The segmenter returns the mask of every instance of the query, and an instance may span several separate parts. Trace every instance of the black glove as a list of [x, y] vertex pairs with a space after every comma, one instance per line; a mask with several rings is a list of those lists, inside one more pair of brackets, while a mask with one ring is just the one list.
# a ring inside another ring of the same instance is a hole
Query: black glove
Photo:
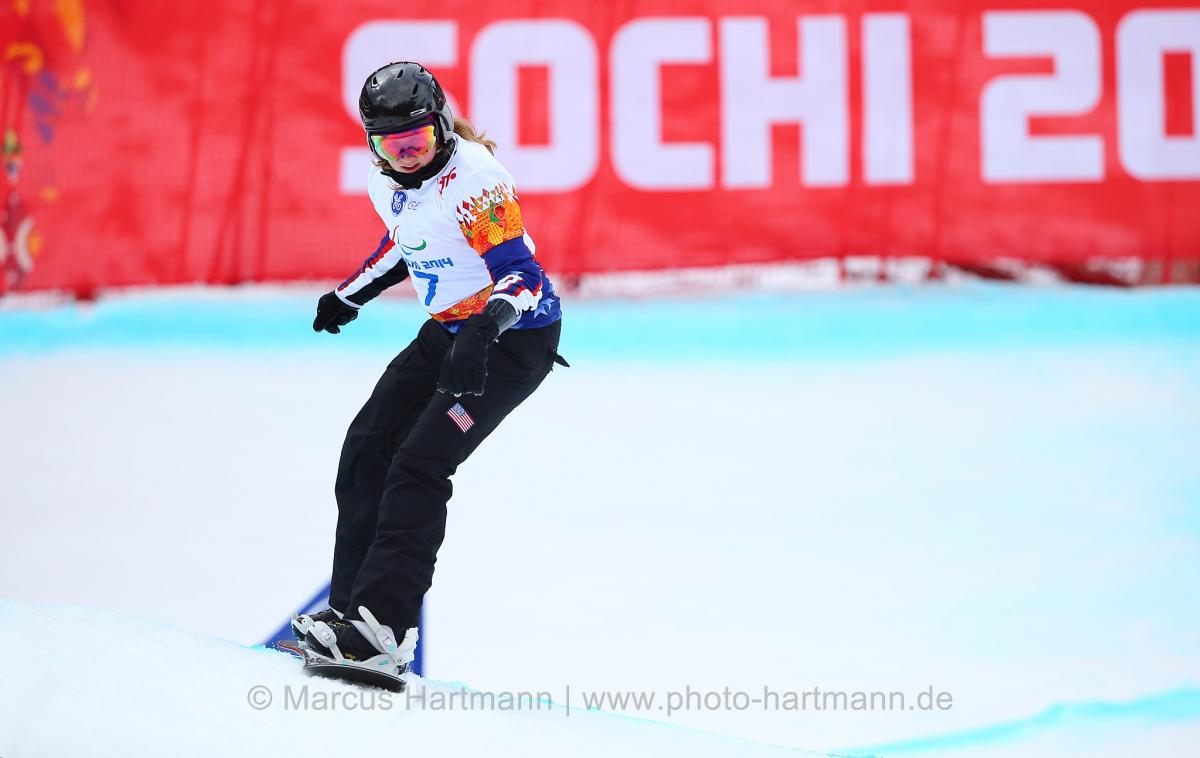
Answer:
[[483, 395], [487, 374], [487, 353], [489, 344], [497, 338], [500, 332], [500, 324], [491, 316], [485, 313], [479, 313], [468, 318], [458, 331], [443, 361], [437, 388], [439, 392], [456, 395]]
[[358, 316], [358, 309], [348, 305], [339, 298], [336, 293], [332, 291], [320, 297], [317, 307], [317, 314], [313, 324], [313, 330], [319, 332], [323, 330], [333, 334], [340, 333], [340, 327], [347, 324]]

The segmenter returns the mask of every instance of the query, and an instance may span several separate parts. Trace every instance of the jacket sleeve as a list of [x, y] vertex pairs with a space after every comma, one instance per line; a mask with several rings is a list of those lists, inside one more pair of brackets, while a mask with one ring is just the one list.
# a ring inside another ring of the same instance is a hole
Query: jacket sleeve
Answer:
[[493, 281], [493, 288], [488, 300], [502, 299], [513, 305], [519, 313], [536, 308], [541, 297], [544, 273], [540, 265], [534, 258], [534, 246], [525, 229], [519, 203], [509, 177], [481, 171], [463, 180], [457, 189], [454, 211], [460, 230], [470, 246], [483, 258]]
[[347, 304], [357, 309], [390, 287], [401, 282], [408, 277], [409, 271], [401, 255], [401, 250], [395, 246], [388, 233], [385, 233], [374, 253], [366, 259], [357, 271], [343, 282], [335, 291], [340, 299]]

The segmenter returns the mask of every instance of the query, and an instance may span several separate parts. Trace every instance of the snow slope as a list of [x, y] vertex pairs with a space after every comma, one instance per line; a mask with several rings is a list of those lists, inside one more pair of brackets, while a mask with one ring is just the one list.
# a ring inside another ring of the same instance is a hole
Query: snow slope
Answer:
[[[816, 751], [909, 755], [1189, 755], [1200, 724], [1200, 469], [1200, 293], [1193, 289], [1129, 292], [984, 286], [653, 303], [568, 303], [562, 350], [574, 367], [560, 371], [484, 445], [457, 477], [448, 534], [427, 608], [427, 673], [490, 690], [608, 690], [923, 690], [931, 686], [954, 695], [953, 709], [936, 712], [625, 711], [632, 716]], [[378, 302], [339, 338], [310, 334], [309, 295], [243, 290], [200, 294], [158, 293], [45, 312], [0, 311], [0, 598], [111, 610], [252, 645], [325, 582], [333, 523], [332, 478], [344, 426], [419, 319], [410, 303]], [[534, 449], [542, 462], [535, 492], [513, 491], [508, 451]], [[34, 675], [3, 659], [0, 679]], [[67, 657], [54, 675], [65, 681], [77, 662]], [[5, 632], [32, 624], [21, 612]]]
[[[568, 707], [550, 693], [474, 690], [462, 684], [409, 676], [407, 693], [394, 694], [301, 675], [297, 661], [289, 655], [103, 611], [0, 601], [0, 645], [21, 654], [4, 656], [0, 669], [6, 686], [0, 689], [0, 755], [23, 758], [164, 756], [281, 756], [317, 753], [459, 755], [609, 757], [613, 755], [700, 758], [836, 755], [762, 744], [599, 711]], [[1049, 712], [1036, 719], [977, 732], [838, 755], [965, 756], [969, 758], [1136, 755], [1190, 756], [1199, 736], [1200, 690], [1173, 694], [1157, 703], [1091, 704]]]
[[86, 609], [26, 605], [0, 601], [0, 646], [21, 655], [4, 657], [4, 687], [0, 689], [0, 755], [24, 758], [166, 756], [275, 756], [309, 754], [372, 755], [378, 754], [563, 756], [753, 756], [794, 755], [801, 753], [595, 712], [515, 698], [510, 709], [486, 707], [488, 700], [468, 700], [461, 685], [411, 677], [408, 695], [389, 693], [301, 675], [298, 662], [286, 653], [249, 647], [157, 624]]

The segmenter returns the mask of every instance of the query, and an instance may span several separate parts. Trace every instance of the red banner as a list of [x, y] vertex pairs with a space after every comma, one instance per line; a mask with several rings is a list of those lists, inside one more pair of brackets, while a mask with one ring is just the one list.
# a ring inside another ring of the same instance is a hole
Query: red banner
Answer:
[[644, 0], [614, 6], [549, 0], [486, 4], [454, 2], [404, 6], [384, 2], [283, 0], [162, 3], [157, 0], [31, 0], [5, 4], [0, 31], [6, 176], [0, 289], [89, 291], [113, 285], [341, 278], [373, 249], [381, 230], [364, 194], [367, 152], [353, 106], [362, 80], [376, 66], [395, 59], [421, 60], [441, 78], [456, 107], [501, 144], [497, 155], [516, 177], [525, 218], [546, 269], [557, 275], [870, 255], [925, 258], [987, 271], [1040, 263], [1079, 275], [1156, 282], [1200, 279], [1200, 6], [1195, 3], [1068, 0], [1049, 11], [1006, 0], [727, 2]]

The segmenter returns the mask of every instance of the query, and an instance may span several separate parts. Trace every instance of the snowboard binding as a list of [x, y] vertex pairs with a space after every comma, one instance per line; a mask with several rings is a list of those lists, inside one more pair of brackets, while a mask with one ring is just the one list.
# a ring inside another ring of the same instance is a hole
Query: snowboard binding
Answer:
[[399, 642], [390, 627], [381, 625], [366, 607], [360, 606], [361, 621], [349, 621], [341, 619], [317, 620], [322, 614], [300, 617], [293, 621], [293, 627], [299, 629], [298, 620], [306, 631], [303, 638], [294, 647], [282, 642], [280, 646], [304, 660], [303, 671], [309, 675], [333, 678], [401, 693], [406, 685], [402, 678], [414, 658], [418, 635], [416, 627], [408, 630]]
[[345, 615], [331, 607], [317, 612], [311, 615], [305, 614], [300, 614], [294, 617], [291, 622], [292, 629], [297, 641], [302, 643], [308, 632], [317, 621], [328, 622], [335, 620], [341, 620]]

